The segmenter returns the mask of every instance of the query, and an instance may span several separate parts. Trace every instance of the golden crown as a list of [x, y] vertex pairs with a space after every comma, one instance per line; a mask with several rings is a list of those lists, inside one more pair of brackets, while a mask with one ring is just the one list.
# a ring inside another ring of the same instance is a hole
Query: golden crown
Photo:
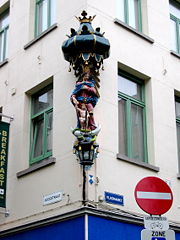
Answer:
[[87, 17], [87, 13], [84, 9], [83, 12], [81, 14], [82, 18], [80, 17], [75, 17], [77, 18], [79, 22], [83, 23], [92, 22], [96, 15], [92, 16], [94, 17], [91, 16], [90, 15], [88, 19]]

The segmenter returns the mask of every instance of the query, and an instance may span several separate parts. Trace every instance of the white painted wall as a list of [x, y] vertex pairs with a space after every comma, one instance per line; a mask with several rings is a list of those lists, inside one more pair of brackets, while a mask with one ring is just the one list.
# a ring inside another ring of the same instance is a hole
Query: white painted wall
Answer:
[[[100, 145], [100, 154], [94, 165], [87, 173], [99, 178], [99, 184], [88, 185], [88, 199], [97, 202], [99, 196], [104, 195], [104, 190], [124, 195], [125, 201], [125, 206], [120, 208], [126, 211], [143, 213], [136, 204], [133, 193], [136, 183], [145, 176], [157, 176], [163, 179], [171, 181], [172, 190], [174, 194], [174, 205], [167, 214], [169, 220], [179, 222], [180, 180], [177, 179], [178, 167], [176, 140], [176, 129], [174, 99], [174, 90], [180, 91], [180, 77], [179, 59], [170, 54], [170, 34], [168, 1], [157, 0], [155, 1], [149, 0], [143, 5], [147, 7], [147, 18], [145, 32], [150, 37], [154, 39], [154, 45], [114, 23], [116, 15], [116, 1], [75, 0], [71, 1], [57, 0], [57, 28], [24, 51], [24, 47], [32, 38], [32, 19], [29, 1], [17, 0], [12, 0], [10, 4], [11, 8], [9, 43], [9, 62], [0, 69], [0, 103], [5, 114], [14, 116], [14, 120], [11, 124], [10, 135], [7, 198], [7, 208], [10, 212], [10, 216], [6, 218], [0, 215], [0, 223], [3, 230], [11, 227], [26, 223], [71, 210], [81, 206], [82, 194], [82, 170], [71, 152], [74, 138], [69, 128], [76, 126], [76, 116], [74, 108], [70, 102], [69, 97], [73, 89], [76, 80], [72, 72], [68, 72], [69, 63], [64, 60], [61, 48], [62, 43], [72, 27], [77, 29], [79, 24], [75, 17], [80, 15], [81, 11], [85, 9], [91, 15], [97, 15], [92, 24], [94, 28], [101, 27], [111, 44], [111, 53], [110, 58], [104, 61], [105, 70], [100, 74], [101, 84], [100, 93], [101, 97], [95, 109], [95, 116], [96, 122], [101, 124], [101, 131], [97, 140]], [[146, 83], [147, 126], [149, 163], [160, 168], [159, 173], [115, 159], [118, 152], [118, 109], [117, 86], [117, 68], [119, 62], [151, 78]], [[29, 91], [53, 75], [54, 89], [54, 112], [53, 155], [56, 159], [55, 165], [37, 171], [19, 179], [16, 178], [16, 173], [29, 167], [30, 100]], [[63, 201], [43, 207], [43, 195], [47, 195], [59, 191], [64, 191]], [[16, 88], [16, 94], [12, 96], [11, 91]], [[8, 1], [0, 0], [0, 6]]]

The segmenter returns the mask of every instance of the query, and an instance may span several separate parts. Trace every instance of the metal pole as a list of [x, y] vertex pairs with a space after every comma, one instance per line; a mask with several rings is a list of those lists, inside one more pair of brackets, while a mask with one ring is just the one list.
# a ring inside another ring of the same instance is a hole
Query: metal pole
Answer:
[[14, 117], [8, 116], [1, 113], [0, 114], [1, 117], [9, 118], [11, 122], [13, 119], [14, 121]]
[[83, 193], [82, 191], [83, 199], [83, 203], [85, 207], [86, 204], [86, 174], [85, 167], [83, 164]]

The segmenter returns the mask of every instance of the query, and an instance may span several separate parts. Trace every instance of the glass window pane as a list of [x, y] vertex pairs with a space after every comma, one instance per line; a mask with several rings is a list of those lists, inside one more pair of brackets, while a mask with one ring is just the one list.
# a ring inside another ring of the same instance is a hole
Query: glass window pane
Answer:
[[53, 113], [51, 112], [49, 112], [47, 118], [47, 149], [48, 153], [50, 151], [52, 151], [52, 137], [53, 123]]
[[35, 114], [39, 113], [44, 110], [53, 105], [53, 89], [50, 90], [37, 96], [33, 98], [33, 114]]
[[138, 84], [124, 77], [119, 75], [118, 78], [118, 89], [119, 91], [132, 97], [139, 100], [142, 100], [141, 91], [141, 86]]
[[34, 149], [33, 158], [35, 158], [42, 155], [43, 153], [43, 128], [44, 122], [42, 118], [39, 118], [34, 120], [34, 137], [33, 141], [34, 145]]
[[180, 102], [176, 101], [175, 104], [176, 114], [176, 118], [180, 118]]
[[1, 30], [0, 37], [0, 61], [2, 62], [7, 56], [7, 46], [8, 48], [7, 39], [8, 35], [7, 34], [9, 22], [9, 13], [10, 12], [6, 11], [7, 12], [1, 15], [0, 16], [0, 32]]
[[140, 107], [134, 104], [132, 104], [131, 107], [132, 125], [132, 155], [133, 159], [140, 160], [141, 162], [144, 158], [144, 146], [143, 129], [143, 109]]
[[180, 5], [174, 1], [171, 1], [169, 7], [170, 8], [170, 12], [171, 14], [179, 19], [180, 19]]
[[125, 11], [124, 0], [116, 0], [117, 2], [117, 18], [124, 22], [125, 22]]
[[3, 54], [4, 56], [4, 32], [0, 33], [0, 61], [3, 61], [4, 57]]
[[50, 155], [52, 151], [52, 142], [53, 120], [53, 113], [52, 109], [53, 103], [53, 92], [52, 85], [49, 85], [49, 86], [45, 88], [41, 91], [33, 96], [32, 101], [32, 148], [31, 161], [32, 163], [37, 160], [41, 160], [46, 157]]
[[56, 21], [56, 0], [52, 0], [50, 1], [51, 7], [51, 25], [55, 23]]
[[134, 28], [137, 29], [139, 29], [139, 19], [138, 21], [139, 17], [138, 4], [138, 0], [129, 0], [128, 2], [129, 6], [128, 11], [129, 9], [129, 25]]
[[170, 21], [171, 31], [171, 49], [175, 51], [177, 51], [177, 35], [176, 22], [175, 21], [171, 19]]
[[44, 31], [48, 28], [48, 2], [47, 0], [43, 0], [39, 2], [37, 7], [38, 11], [37, 9], [38, 13], [37, 13], [38, 15], [38, 33], [40, 33]]
[[48, 27], [48, 2], [49, 1], [45, 0], [42, 2], [43, 7], [42, 5], [42, 31], [45, 31]]
[[179, 167], [179, 172], [180, 170], [180, 123], [178, 123], [176, 124], [177, 128], [177, 139], [178, 153]]
[[179, 38], [178, 36], [179, 41], [177, 45], [178, 45], [179, 51], [180, 54], [180, 20], [179, 22]]
[[126, 145], [127, 141], [126, 136], [127, 136], [126, 131], [126, 116], [125, 107], [126, 101], [122, 99], [120, 99], [118, 104], [119, 122], [119, 152], [124, 155], [127, 155], [127, 143]]
[[7, 14], [2, 15], [2, 17], [0, 19], [0, 30], [4, 28], [9, 25], [9, 12], [5, 13]]
[[6, 43], [5, 48], [5, 52], [4, 59], [6, 59], [8, 55], [8, 43], [9, 33], [9, 29], [7, 29], [6, 32], [6, 37], [5, 41]]

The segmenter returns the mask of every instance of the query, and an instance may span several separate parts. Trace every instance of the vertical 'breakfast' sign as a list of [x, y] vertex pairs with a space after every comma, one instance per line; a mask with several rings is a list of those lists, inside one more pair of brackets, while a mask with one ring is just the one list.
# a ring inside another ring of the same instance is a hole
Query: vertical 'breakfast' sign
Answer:
[[7, 177], [7, 173], [8, 155], [8, 151], [9, 133], [9, 125], [11, 124], [4, 122], [0, 121], [0, 207], [5, 208], [6, 208], [6, 195]]

